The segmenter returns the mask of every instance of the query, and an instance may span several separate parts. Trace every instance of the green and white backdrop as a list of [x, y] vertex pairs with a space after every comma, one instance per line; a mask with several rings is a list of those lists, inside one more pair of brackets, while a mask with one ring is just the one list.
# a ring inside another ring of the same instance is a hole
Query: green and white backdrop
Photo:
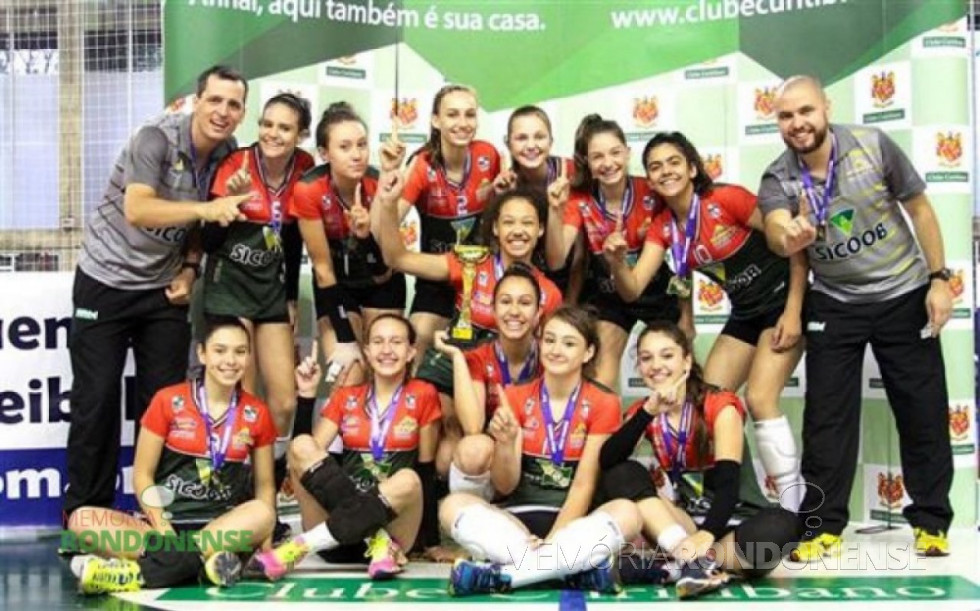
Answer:
[[[633, 149], [633, 171], [640, 173], [639, 155], [647, 139], [658, 130], [681, 130], [698, 146], [715, 178], [757, 189], [763, 168], [783, 150], [772, 112], [771, 93], [783, 77], [798, 73], [816, 74], [826, 83], [835, 122], [874, 124], [887, 131], [910, 156], [924, 178], [941, 223], [956, 298], [954, 317], [942, 336], [950, 395], [950, 427], [956, 471], [952, 494], [957, 526], [977, 522], [977, 421], [974, 394], [972, 223], [973, 141], [970, 125], [970, 43], [963, 0], [531, 0], [515, 1], [459, 0], [380, 2], [357, 0], [172, 0], [165, 3], [165, 93], [172, 101], [193, 92], [194, 78], [207, 65], [226, 62], [242, 68], [250, 81], [249, 118], [237, 134], [242, 142], [252, 141], [262, 102], [283, 89], [299, 93], [311, 100], [315, 116], [336, 99], [351, 102], [368, 122], [374, 148], [387, 137], [395, 98], [403, 126], [400, 138], [415, 147], [426, 140], [433, 93], [447, 81], [475, 86], [480, 100], [480, 137], [502, 147], [507, 115], [517, 106], [536, 102], [548, 112], [554, 124], [556, 153], [570, 156], [575, 127], [582, 116], [593, 111], [620, 122]], [[901, 507], [910, 501], [901, 484], [897, 436], [876, 365], [869, 351], [864, 368], [861, 462], [851, 499], [852, 520], [902, 522]], [[697, 349], [702, 358], [724, 322], [729, 306], [722, 293], [702, 277], [696, 285]], [[805, 385], [802, 362], [784, 395], [782, 405], [798, 432]], [[621, 386], [627, 399], [642, 392], [631, 355], [624, 359]]]

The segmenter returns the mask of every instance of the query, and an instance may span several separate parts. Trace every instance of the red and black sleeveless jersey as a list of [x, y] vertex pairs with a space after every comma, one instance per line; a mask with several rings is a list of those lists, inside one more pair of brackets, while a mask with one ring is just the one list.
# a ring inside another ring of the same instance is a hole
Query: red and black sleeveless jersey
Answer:
[[[789, 261], [769, 251], [764, 235], [748, 226], [749, 219], [756, 208], [756, 197], [744, 188], [733, 185], [715, 186], [700, 199], [696, 232], [689, 251], [688, 264], [710, 278], [724, 288], [732, 303], [732, 318], [750, 318], [784, 306], [789, 286]], [[672, 223], [676, 222], [677, 236], [683, 236], [686, 219], [677, 222], [671, 210], [665, 206], [658, 210], [645, 238], [670, 252], [673, 241]]]
[[295, 187], [301, 176], [314, 166], [315, 162], [310, 154], [297, 148], [288, 171], [286, 180], [278, 191], [265, 185], [258, 155], [258, 143], [248, 147], [238, 149], [227, 156], [221, 163], [212, 182], [211, 195], [216, 198], [228, 195], [226, 184], [229, 179], [242, 168], [244, 156], [248, 156], [248, 168], [253, 191], [257, 196], [240, 205], [238, 210], [246, 216], [248, 221], [261, 224], [271, 224], [275, 215], [282, 222], [289, 220], [289, 213], [295, 193]]
[[421, 248], [423, 252], [441, 253], [450, 251], [456, 242], [458, 231], [464, 244], [479, 243], [479, 231], [480, 217], [486, 204], [493, 195], [492, 183], [500, 171], [500, 159], [497, 150], [489, 143], [476, 140], [469, 145], [462, 184], [455, 184], [448, 179], [443, 168], [433, 163], [430, 152], [422, 152], [416, 157], [410, 174], [407, 178], [402, 197], [418, 209], [421, 227]]

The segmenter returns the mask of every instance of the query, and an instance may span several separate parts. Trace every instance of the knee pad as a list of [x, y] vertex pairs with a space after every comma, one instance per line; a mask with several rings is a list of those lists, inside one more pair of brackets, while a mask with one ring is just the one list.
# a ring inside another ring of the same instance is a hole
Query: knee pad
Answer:
[[608, 500], [623, 498], [636, 502], [643, 499], [658, 496], [649, 472], [639, 462], [628, 460], [602, 472], [599, 482], [599, 497]]
[[201, 555], [194, 551], [179, 551], [171, 549], [162, 549], [157, 551], [147, 552], [138, 560], [145, 588], [151, 589], [176, 586], [196, 581], [198, 576], [204, 565]]
[[737, 526], [734, 532], [736, 546], [744, 566], [741, 573], [748, 578], [762, 577], [772, 571], [799, 540], [802, 525], [796, 514], [781, 508], [768, 508], [745, 520]]
[[465, 474], [459, 469], [455, 463], [452, 463], [449, 468], [448, 481], [449, 491], [453, 493], [461, 492], [470, 494], [484, 499], [489, 502], [493, 500], [494, 494], [494, 490], [489, 472], [474, 476]]
[[358, 494], [356, 486], [339, 465], [331, 456], [326, 456], [322, 460], [308, 468], [301, 476], [300, 483], [328, 513], [332, 513], [341, 502]]
[[378, 493], [358, 493], [339, 502], [331, 512], [327, 520], [327, 528], [340, 545], [351, 545], [362, 541], [392, 520], [395, 516], [390, 507]]

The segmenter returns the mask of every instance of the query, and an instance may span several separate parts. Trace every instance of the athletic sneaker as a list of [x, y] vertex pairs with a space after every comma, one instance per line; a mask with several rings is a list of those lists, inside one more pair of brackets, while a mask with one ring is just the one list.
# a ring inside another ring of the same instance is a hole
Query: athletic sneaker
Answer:
[[242, 568], [242, 564], [238, 555], [228, 551], [219, 551], [205, 560], [204, 566], [206, 575], [211, 582], [216, 585], [222, 587], [227, 587], [235, 584], [241, 576]]
[[292, 530], [290, 526], [282, 522], [277, 516], [276, 522], [274, 528], [272, 541], [274, 546], [278, 546], [288, 541], [292, 534]]
[[840, 554], [842, 540], [840, 536], [827, 533], [823, 533], [815, 538], [800, 542], [796, 548], [791, 552], [790, 557], [793, 561], [800, 562], [811, 562], [819, 559], [823, 557], [832, 557]]
[[622, 585], [620, 581], [616, 562], [610, 557], [597, 566], [581, 572], [565, 577], [564, 582], [566, 589], [588, 591], [593, 591], [605, 594], [616, 594], [622, 591]]
[[939, 557], [949, 555], [949, 547], [946, 533], [942, 531], [938, 531], [934, 533], [921, 528], [914, 528], [916, 554], [921, 557]]
[[244, 577], [251, 579], [263, 577], [271, 581], [278, 580], [294, 569], [297, 564], [307, 557], [312, 550], [303, 540], [300, 535], [269, 551], [257, 551], [248, 562], [244, 571]]
[[399, 561], [404, 555], [398, 543], [384, 529], [380, 529], [368, 540], [368, 548], [365, 554], [370, 560], [368, 568], [368, 575], [373, 580], [385, 580], [390, 579], [403, 570]]
[[501, 573], [501, 565], [492, 563], [471, 561], [462, 559], [456, 559], [451, 570], [448, 592], [452, 596], [458, 597], [478, 594], [506, 592], [510, 590], [510, 578]]
[[74, 557], [72, 564], [72, 569], [79, 577], [78, 589], [83, 594], [100, 594], [114, 592], [138, 591], [143, 585], [141, 570], [137, 562], [123, 559], [107, 559], [92, 555]]
[[676, 593], [679, 599], [684, 600], [705, 594], [717, 590], [726, 584], [729, 578], [727, 574], [710, 565], [706, 567], [701, 565], [700, 561], [696, 560], [680, 566], [681, 575], [675, 586]]

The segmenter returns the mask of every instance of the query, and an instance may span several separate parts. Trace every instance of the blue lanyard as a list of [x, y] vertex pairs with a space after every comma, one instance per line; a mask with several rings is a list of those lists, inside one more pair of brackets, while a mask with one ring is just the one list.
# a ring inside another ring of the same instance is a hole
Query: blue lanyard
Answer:
[[[622, 198], [620, 210], [620, 214], [624, 228], [632, 210], [633, 204], [633, 196], [632, 179], [628, 175], [626, 179], [626, 184]], [[601, 188], [597, 188], [596, 200], [602, 213], [603, 217], [615, 223], [616, 218], [607, 211], [606, 201]]]
[[[565, 446], [570, 430], [570, 424], [582, 386], [581, 381], [570, 395], [560, 424], [556, 426], [550, 406], [550, 397], [545, 383], [542, 378], [539, 396], [542, 414], [545, 421], [546, 442], [551, 455], [551, 460], [556, 465], [563, 464]], [[560, 426], [561, 432], [556, 431]]]
[[195, 379], [194, 384], [194, 390], [198, 408], [205, 425], [209, 452], [214, 472], [218, 472], [224, 464], [237, 417], [239, 394], [237, 387], [233, 392], [229, 401], [225, 424], [221, 436], [220, 442], [216, 448], [215, 439], [212, 433], [211, 418], [208, 410], [205, 384], [202, 379]]
[[827, 222], [827, 217], [835, 183], [835, 177], [837, 146], [836, 137], [831, 133], [831, 149], [825, 181], [825, 186], [822, 198], [818, 198], [810, 170], [801, 157], [799, 163], [803, 185], [807, 198], [815, 213], [817, 226], [825, 226]]
[[[501, 374], [502, 385], [507, 386], [513, 383], [511, 378], [509, 364], [504, 353], [499, 341], [494, 341], [494, 348], [495, 354]], [[533, 375], [537, 360], [537, 346], [536, 342], [532, 342], [530, 351], [521, 369], [516, 382], [519, 383], [529, 379]]]
[[670, 224], [672, 244], [671, 242], [671, 252], [674, 260], [676, 276], [685, 277], [690, 275], [688, 260], [690, 252], [697, 230], [700, 202], [699, 196], [695, 193], [692, 198], [682, 241], [678, 232], [676, 220], [672, 219]]
[[368, 394], [367, 408], [371, 421], [370, 443], [372, 456], [376, 462], [380, 462], [384, 455], [385, 441], [394, 417], [404, 386], [400, 384], [393, 394], [383, 418], [380, 416], [373, 385]]
[[[679, 430], [674, 434], [665, 413], [660, 415], [660, 422], [661, 434], [666, 456], [670, 461], [671, 480], [676, 483], [679, 479], [686, 465], [686, 449], [691, 422], [693, 418], [693, 406], [689, 400], [684, 403]], [[677, 443], [676, 449], [672, 448], [675, 438]]]

